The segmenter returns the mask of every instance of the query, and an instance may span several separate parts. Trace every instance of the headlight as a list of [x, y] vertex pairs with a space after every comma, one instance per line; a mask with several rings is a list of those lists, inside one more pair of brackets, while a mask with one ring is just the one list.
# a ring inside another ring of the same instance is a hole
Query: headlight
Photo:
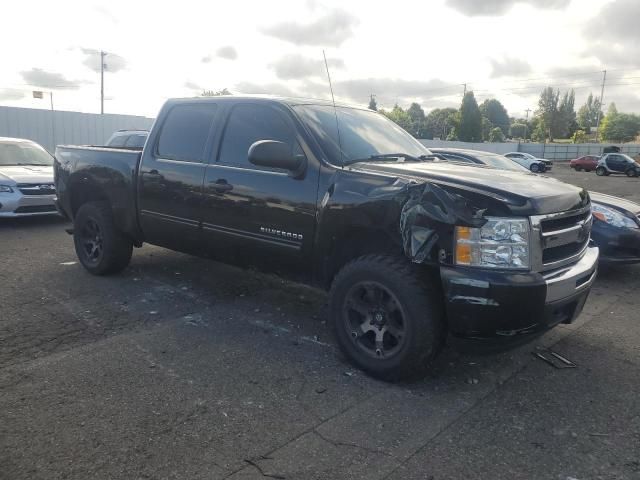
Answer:
[[12, 193], [13, 191], [12, 187], [11, 187], [7, 185], [0, 185], [0, 193]]
[[502, 269], [528, 269], [530, 265], [529, 250], [530, 227], [528, 219], [521, 218], [517, 219], [511, 218], [487, 217], [487, 222], [482, 228], [456, 227], [455, 236], [456, 247], [455, 252], [455, 264], [463, 265]]
[[615, 210], [593, 202], [591, 206], [593, 216], [597, 219], [618, 228], [630, 228], [635, 229], [640, 228], [634, 220], [626, 216]]

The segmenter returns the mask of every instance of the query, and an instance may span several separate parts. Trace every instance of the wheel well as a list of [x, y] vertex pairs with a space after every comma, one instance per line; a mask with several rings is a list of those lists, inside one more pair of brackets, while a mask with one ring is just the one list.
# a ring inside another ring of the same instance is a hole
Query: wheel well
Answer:
[[93, 184], [76, 184], [72, 191], [71, 200], [71, 207], [73, 218], [81, 206], [86, 203], [96, 201], [108, 201], [109, 199], [102, 189]]
[[325, 278], [326, 287], [329, 287], [335, 276], [340, 270], [345, 265], [350, 261], [361, 256], [371, 254], [388, 254], [403, 255], [403, 248], [399, 237], [395, 238], [390, 234], [383, 230], [373, 229], [351, 229], [340, 236], [334, 238], [333, 244], [326, 261], [325, 268], [326, 273]]

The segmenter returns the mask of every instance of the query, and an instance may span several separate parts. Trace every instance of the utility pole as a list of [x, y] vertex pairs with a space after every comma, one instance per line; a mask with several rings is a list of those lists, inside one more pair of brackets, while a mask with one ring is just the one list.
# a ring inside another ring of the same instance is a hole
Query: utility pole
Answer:
[[524, 111], [526, 111], [525, 132], [524, 138], [525, 142], [526, 142], [528, 130], [528, 119], [529, 113], [531, 110], [532, 109], [528, 108]]
[[104, 59], [107, 54], [106, 52], [102, 51], [100, 51], [100, 63], [101, 85], [101, 114], [104, 114], [104, 70], [105, 66]]
[[466, 96], [467, 84], [468, 83], [461, 84], [463, 85], [463, 99]]
[[598, 141], [601, 112], [604, 105], [603, 102], [603, 98], [606, 80], [606, 75], [607, 71], [603, 69], [603, 78], [601, 87], [600, 104], [600, 108], [598, 109], [597, 116], [597, 120], [595, 142], [597, 143]]
[[54, 153], [56, 148], [55, 141], [55, 118], [53, 98], [53, 92], [49, 91], [50, 98], [51, 118], [52, 140], [53, 147]]

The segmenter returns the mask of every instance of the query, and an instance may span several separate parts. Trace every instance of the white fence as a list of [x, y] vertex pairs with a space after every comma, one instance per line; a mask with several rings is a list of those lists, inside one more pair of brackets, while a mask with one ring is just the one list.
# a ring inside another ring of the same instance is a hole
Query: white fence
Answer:
[[66, 144], [75, 144], [79, 145], [90, 144], [98, 145], [104, 144], [114, 131], [121, 129], [149, 129], [153, 122], [152, 118], [138, 116], [107, 114], [102, 115], [76, 112], [43, 110], [0, 106], [0, 137], [8, 137], [25, 138], [35, 141], [51, 152], [55, 150], [55, 145]]
[[[478, 143], [440, 140], [429, 140], [421, 139], [420, 141], [429, 148], [458, 148], [474, 150], [479, 150], [502, 154], [515, 151], [519, 151], [529, 153], [537, 157], [560, 161], [566, 161], [586, 155], [601, 155], [603, 148], [611, 144], [596, 144], [592, 143], [578, 144], [566, 144], [518, 143], [514, 142], [502, 143]], [[640, 144], [620, 144], [621, 152], [634, 157], [640, 154]]]

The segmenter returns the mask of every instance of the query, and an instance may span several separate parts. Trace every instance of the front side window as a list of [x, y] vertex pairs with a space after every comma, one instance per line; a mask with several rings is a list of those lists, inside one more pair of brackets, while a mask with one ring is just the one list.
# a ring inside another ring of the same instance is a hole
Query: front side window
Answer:
[[333, 164], [339, 165], [354, 160], [368, 158], [373, 155], [378, 155], [400, 153], [418, 157], [432, 154], [428, 149], [395, 123], [379, 113], [368, 110], [344, 107], [337, 107], [322, 105], [297, 105], [294, 109], [310, 129]]
[[226, 126], [219, 156], [220, 163], [255, 169], [261, 169], [249, 163], [248, 152], [252, 144], [261, 140], [271, 140], [280, 141], [290, 145], [294, 156], [302, 153], [295, 136], [295, 132], [281, 113], [271, 107], [264, 105], [245, 104], [247, 105], [237, 105], [232, 111]]
[[169, 112], [163, 124], [157, 146], [157, 154], [160, 158], [191, 162], [202, 162], [203, 160], [216, 109], [216, 106], [209, 103], [203, 104], [186, 104], [174, 106]]
[[0, 166], [19, 166], [24, 165], [47, 166], [53, 165], [53, 157], [41, 147], [35, 144], [19, 142], [20, 143], [0, 143]]

